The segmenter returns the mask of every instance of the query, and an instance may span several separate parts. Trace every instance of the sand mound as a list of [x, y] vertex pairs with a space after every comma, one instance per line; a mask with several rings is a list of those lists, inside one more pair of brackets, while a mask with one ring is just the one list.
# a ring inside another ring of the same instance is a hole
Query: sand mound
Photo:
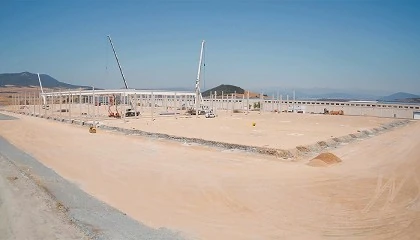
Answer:
[[339, 162], [343, 161], [340, 158], [335, 155], [331, 153], [321, 153], [316, 157], [309, 161], [309, 162], [307, 165], [314, 167], [324, 167], [339, 163]]

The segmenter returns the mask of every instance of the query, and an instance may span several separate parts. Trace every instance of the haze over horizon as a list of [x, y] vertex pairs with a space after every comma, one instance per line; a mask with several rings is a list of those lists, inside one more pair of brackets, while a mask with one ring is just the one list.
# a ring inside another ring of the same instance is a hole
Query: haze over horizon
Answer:
[[120, 88], [122, 83], [118, 68], [106, 36], [110, 34], [130, 87], [142, 88], [193, 87], [195, 82], [201, 40], [206, 39], [205, 76], [206, 89], [222, 84], [231, 84], [250, 89], [275, 87], [300, 88], [365, 89], [386, 92], [408, 92], [420, 95], [420, 3], [415, 1], [282, 1], [232, 1], [228, 2], [216, 1], [157, 1], [153, 2], [141, 1], [24, 1], [12, 2], [0, 2], [0, 28], [2, 32], [0, 58], [0, 73], [24, 72], [45, 73], [63, 82], [82, 85], [91, 85], [104, 88]]

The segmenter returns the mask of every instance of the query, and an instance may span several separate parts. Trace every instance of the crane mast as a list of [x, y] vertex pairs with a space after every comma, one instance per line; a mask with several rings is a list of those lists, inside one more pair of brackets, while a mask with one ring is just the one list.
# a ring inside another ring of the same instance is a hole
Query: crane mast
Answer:
[[[111, 38], [109, 34], [108, 36], [107, 36], [111, 45], [114, 55], [120, 71], [124, 84], [126, 89], [128, 89], [128, 87], [124, 74], [117, 55], [113, 44]], [[134, 109], [135, 108], [134, 105], [135, 105], [132, 98], [127, 95], [128, 101], [129, 99], [130, 109], [127, 109], [126, 113], [124, 114], [127, 116], [137, 116], [141, 113], [139, 112], [135, 112]]]
[[198, 70], [197, 75], [195, 89], [195, 95], [196, 93], [195, 99], [195, 103], [196, 115], [198, 118], [198, 114], [200, 106], [202, 101], [202, 97], [200, 89], [201, 72], [203, 57], [203, 53], [205, 44], [205, 40], [203, 40], [201, 44], [201, 48], [199, 62]]
[[45, 107], [46, 103], [46, 97], [45, 97], [43, 89], [42, 84], [40, 77], [40, 75], [38, 72], [37, 74], [40, 86], [42, 99], [43, 100], [43, 104]]
[[114, 55], [120, 71], [122, 77], [124, 82], [125, 88], [128, 89], [128, 86], [124, 75], [123, 72], [122, 68], [119, 62], [118, 56], [117, 55], [113, 44], [111, 38], [109, 34], [108, 36], [107, 36], [111, 45]]

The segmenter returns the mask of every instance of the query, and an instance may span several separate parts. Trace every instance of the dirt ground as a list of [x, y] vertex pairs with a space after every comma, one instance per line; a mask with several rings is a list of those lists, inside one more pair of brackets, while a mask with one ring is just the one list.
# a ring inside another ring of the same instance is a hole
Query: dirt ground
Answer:
[[[300, 145], [314, 144], [318, 141], [328, 140], [334, 137], [338, 137], [364, 130], [377, 127], [381, 124], [391, 122], [393, 119], [370, 117], [346, 116], [338, 116], [307, 114], [267, 113], [260, 114], [253, 112], [248, 115], [241, 113], [231, 115], [231, 114], [220, 113], [219, 117], [211, 119], [207, 119], [202, 116], [198, 119], [194, 117], [176, 119], [172, 117], [160, 118], [153, 121], [149, 119], [140, 119], [130, 118], [125, 122], [121, 120], [101, 120], [102, 124], [132, 129], [137, 129], [149, 132], [165, 133], [172, 135], [195, 138], [261, 147], [267, 147], [281, 149], [290, 149]], [[256, 123], [255, 127], [252, 123]]]
[[[106, 117], [107, 111], [107, 106], [94, 107], [85, 105], [80, 106], [76, 104], [72, 105], [72, 112], [56, 112], [60, 105], [50, 105], [49, 110], [41, 110], [37, 107], [30, 106], [20, 111], [40, 113], [49, 116], [53, 114], [58, 117], [89, 120], [93, 119], [105, 125], [131, 129], [139, 129], [147, 132], [160, 133], [192, 138], [200, 138], [214, 141], [252, 146], [274, 148], [288, 150], [300, 145], [306, 145], [346, 135], [373, 128], [395, 120], [391, 118], [384, 118], [360, 116], [341, 116], [314, 114], [301, 114], [265, 112], [261, 114], [257, 112], [251, 112], [247, 115], [243, 113], [229, 113], [219, 110], [217, 118], [207, 119], [203, 116], [196, 117], [183, 115], [171, 116], [159, 116], [158, 113], [164, 110], [156, 108], [154, 121], [150, 116], [141, 116], [137, 119], [133, 117], [122, 119], [117, 119]], [[68, 109], [68, 105], [62, 104], [61, 108]], [[79, 112], [84, 112], [88, 115], [81, 116]], [[98, 117], [92, 117], [95, 113]]]
[[[26, 93], [31, 96], [35, 94], [37, 94], [38, 95], [40, 91], [38, 86], [30, 87], [18, 87], [11, 86], [7, 87], [0, 87], [0, 106], [5, 105], [14, 104], [12, 96], [14, 96], [19, 93], [19, 94], [24, 95], [24, 93]], [[24, 104], [24, 101], [22, 100], [21, 104]], [[45, 89], [48, 90], [50, 89]]]
[[[343, 161], [330, 167], [313, 167], [306, 165], [308, 161], [292, 162], [283, 162], [270, 157], [240, 152], [216, 150], [208, 147], [190, 146], [175, 142], [122, 135], [101, 131], [95, 134], [89, 134], [86, 128], [78, 127], [26, 116], [18, 116], [20, 120], [0, 121], [0, 134], [10, 142], [32, 155], [65, 178], [78, 184], [82, 189], [151, 227], [165, 227], [182, 231], [192, 238], [205, 239], [420, 239], [420, 181], [419, 177], [420, 157], [420, 141], [415, 141], [420, 133], [420, 121], [375, 137], [346, 145], [331, 151]], [[351, 117], [331, 116], [342, 119], [334, 126], [339, 129], [343, 125], [354, 129], [363, 128], [388, 120], [367, 118], [369, 124], [355, 121]], [[311, 116], [312, 121], [307, 120], [307, 125], [318, 123], [324, 125], [312, 135], [320, 134], [331, 127], [324, 116]], [[289, 124], [293, 131], [299, 130], [299, 120], [290, 120]], [[305, 121], [301, 120], [300, 126], [305, 125]], [[252, 138], [257, 143], [261, 139]], [[279, 142], [290, 140], [282, 138]], [[303, 118], [307, 116], [295, 115]]]
[[88, 239], [73, 225], [65, 218], [56, 202], [33, 182], [20, 172], [4, 158], [0, 155], [0, 240], [40, 239], [50, 240], [63, 239], [75, 240]]

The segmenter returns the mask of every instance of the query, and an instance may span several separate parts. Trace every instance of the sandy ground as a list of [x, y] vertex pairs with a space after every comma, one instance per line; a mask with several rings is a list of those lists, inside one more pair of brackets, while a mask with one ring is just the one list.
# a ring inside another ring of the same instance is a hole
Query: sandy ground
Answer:
[[[220, 113], [219, 117], [211, 119], [207, 119], [202, 116], [198, 119], [194, 117], [176, 119], [172, 117], [160, 118], [154, 121], [147, 119], [140, 119], [130, 118], [125, 122], [121, 120], [117, 121], [113, 120], [101, 120], [101, 123], [110, 126], [114, 126], [132, 129], [132, 128], [150, 132], [164, 133], [183, 137], [198, 138], [209, 140], [253, 146], [274, 148], [281, 149], [290, 149], [300, 145], [314, 144], [318, 141], [322, 141], [373, 128], [392, 121], [393, 119], [370, 117], [321, 115], [309, 114], [266, 113], [260, 114], [253, 112], [248, 115], [241, 113], [231, 115]], [[256, 127], [251, 125], [256, 122]]]
[[17, 169], [0, 155], [0, 240], [40, 239], [51, 240], [64, 239], [68, 240], [87, 239], [77, 228], [73, 226], [59, 209], [59, 207], [53, 199], [24, 175], [20, 173]]
[[192, 238], [207, 239], [420, 239], [420, 182], [418, 178], [420, 162], [420, 141], [415, 141], [420, 133], [420, 122], [365, 140], [343, 146], [333, 152], [343, 160], [340, 164], [325, 168], [316, 168], [305, 165], [306, 161], [294, 162], [282, 162], [266, 156], [218, 150], [199, 146], [188, 146], [174, 142], [127, 136], [100, 131], [96, 134], [89, 134], [87, 129], [20, 115], [20, 120], [0, 121], [0, 134], [17, 146], [28, 152], [64, 177], [76, 183], [84, 190], [151, 227], [165, 227], [182, 231]]
[[[123, 119], [117, 119], [106, 117], [107, 111], [107, 106], [97, 106], [94, 111], [93, 106], [82, 105], [82, 111], [88, 114], [80, 117], [80, 109], [78, 104], [72, 105], [72, 113], [64, 112], [59, 114], [56, 110], [61, 107], [57, 105], [51, 106], [48, 111], [41, 109], [41, 114], [66, 118], [90, 120], [94, 119], [102, 124], [130, 129], [139, 129], [147, 132], [160, 133], [192, 138], [199, 138], [222, 142], [252, 146], [274, 148], [288, 150], [300, 145], [306, 145], [346, 135], [373, 128], [397, 119], [360, 116], [340, 116], [313, 114], [301, 114], [265, 112], [261, 114], [257, 112], [241, 113], [233, 113], [219, 110], [217, 118], [207, 119], [201, 115], [197, 120], [195, 116], [178, 115], [174, 116], [159, 116], [159, 112], [166, 112], [160, 108], [155, 108], [154, 120], [149, 116], [143, 114], [140, 118], [131, 117]], [[40, 112], [37, 107], [28, 106], [21, 112]], [[62, 108], [68, 108], [67, 104], [62, 104]], [[147, 109], [143, 107], [144, 113], [149, 113]], [[182, 114], [186, 111], [177, 111]], [[94, 113], [99, 115], [94, 118]]]

